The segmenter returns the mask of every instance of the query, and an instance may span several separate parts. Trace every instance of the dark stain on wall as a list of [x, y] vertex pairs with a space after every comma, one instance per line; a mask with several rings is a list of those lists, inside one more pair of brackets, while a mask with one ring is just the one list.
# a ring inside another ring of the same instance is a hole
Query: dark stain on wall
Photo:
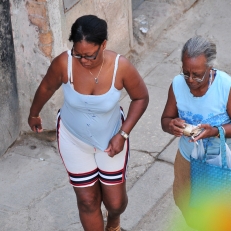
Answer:
[[10, 6], [9, 0], [1, 0], [0, 3], [0, 132], [0, 155], [2, 155], [14, 141], [15, 141], [19, 134], [19, 125], [20, 119], [19, 106], [16, 75], [15, 59], [14, 48], [11, 23]]

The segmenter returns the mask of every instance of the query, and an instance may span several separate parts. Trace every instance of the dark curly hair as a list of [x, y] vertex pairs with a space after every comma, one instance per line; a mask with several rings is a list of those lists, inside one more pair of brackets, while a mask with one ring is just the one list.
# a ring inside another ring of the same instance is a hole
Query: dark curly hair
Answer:
[[69, 41], [75, 43], [84, 40], [90, 43], [94, 43], [98, 45], [102, 44], [104, 40], [107, 40], [107, 24], [105, 20], [101, 19], [94, 15], [84, 15], [86, 16], [79, 17], [72, 26], [71, 29], [71, 33], [69, 37]]

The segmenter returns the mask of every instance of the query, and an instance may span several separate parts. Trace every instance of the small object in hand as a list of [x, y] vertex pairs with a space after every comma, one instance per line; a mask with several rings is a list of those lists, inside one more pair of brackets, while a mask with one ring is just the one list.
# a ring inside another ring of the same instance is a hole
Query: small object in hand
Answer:
[[39, 127], [35, 126], [36, 130], [36, 133], [38, 133], [38, 128]]
[[192, 140], [198, 145], [199, 145], [197, 141], [194, 141], [195, 138], [193, 137], [195, 136], [191, 136]]
[[199, 135], [203, 130], [204, 129], [200, 128], [197, 126], [190, 124], [185, 123], [185, 125], [184, 123], [185, 127], [183, 131], [183, 134], [186, 136], [193, 137], [193, 138]]

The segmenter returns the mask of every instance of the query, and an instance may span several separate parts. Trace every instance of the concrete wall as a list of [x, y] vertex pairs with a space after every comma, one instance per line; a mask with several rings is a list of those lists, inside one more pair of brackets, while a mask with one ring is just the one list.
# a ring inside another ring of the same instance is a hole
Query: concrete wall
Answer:
[[[45, 74], [53, 56], [52, 51], [53, 44], [51, 41], [50, 46], [46, 44], [47, 42], [44, 38], [46, 33], [50, 31], [49, 24], [49, 20], [47, 16], [47, 9], [46, 2], [41, 2], [17, 0], [13, 0], [11, 3], [11, 15], [15, 48], [16, 66], [18, 86], [18, 91], [21, 119], [21, 124], [20, 131], [29, 131], [29, 127], [27, 123], [27, 120], [31, 103], [36, 90], [38, 86]], [[52, 128], [55, 120], [53, 110], [55, 110], [54, 99], [44, 108], [42, 115], [44, 118], [46, 128]]]
[[143, 0], [132, 0], [132, 9], [134, 10], [145, 1]]
[[20, 122], [20, 118], [17, 87], [16, 72], [15, 63], [14, 48], [12, 32], [10, 13], [10, 6], [9, 1], [5, 0], [0, 1], [0, 49], [1, 53], [0, 58], [0, 95], [1, 93], [0, 102], [1, 107], [0, 114], [0, 150], [0, 154], [5, 152], [8, 148], [16, 139], [19, 133]]

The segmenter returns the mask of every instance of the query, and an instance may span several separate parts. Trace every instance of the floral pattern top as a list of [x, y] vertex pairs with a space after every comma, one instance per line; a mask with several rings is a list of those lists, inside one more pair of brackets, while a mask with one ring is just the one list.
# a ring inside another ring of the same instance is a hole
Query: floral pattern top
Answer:
[[[202, 124], [209, 124], [212, 126], [217, 126], [229, 123], [231, 122], [231, 120], [226, 110], [231, 84], [231, 77], [223, 71], [216, 70], [216, 76], [212, 84], [208, 90], [207, 90], [206, 94], [200, 97], [194, 97], [189, 88], [185, 80], [181, 75], [177, 75], [174, 79], [172, 85], [177, 104], [179, 118], [183, 119], [187, 123], [195, 125]], [[194, 144], [189, 141], [190, 137], [182, 136], [179, 143], [179, 148], [182, 155], [188, 160], [190, 160], [190, 155], [192, 151]], [[219, 154], [219, 139], [215, 138], [207, 138], [203, 140], [204, 147], [207, 152], [211, 151], [215, 154]]]

